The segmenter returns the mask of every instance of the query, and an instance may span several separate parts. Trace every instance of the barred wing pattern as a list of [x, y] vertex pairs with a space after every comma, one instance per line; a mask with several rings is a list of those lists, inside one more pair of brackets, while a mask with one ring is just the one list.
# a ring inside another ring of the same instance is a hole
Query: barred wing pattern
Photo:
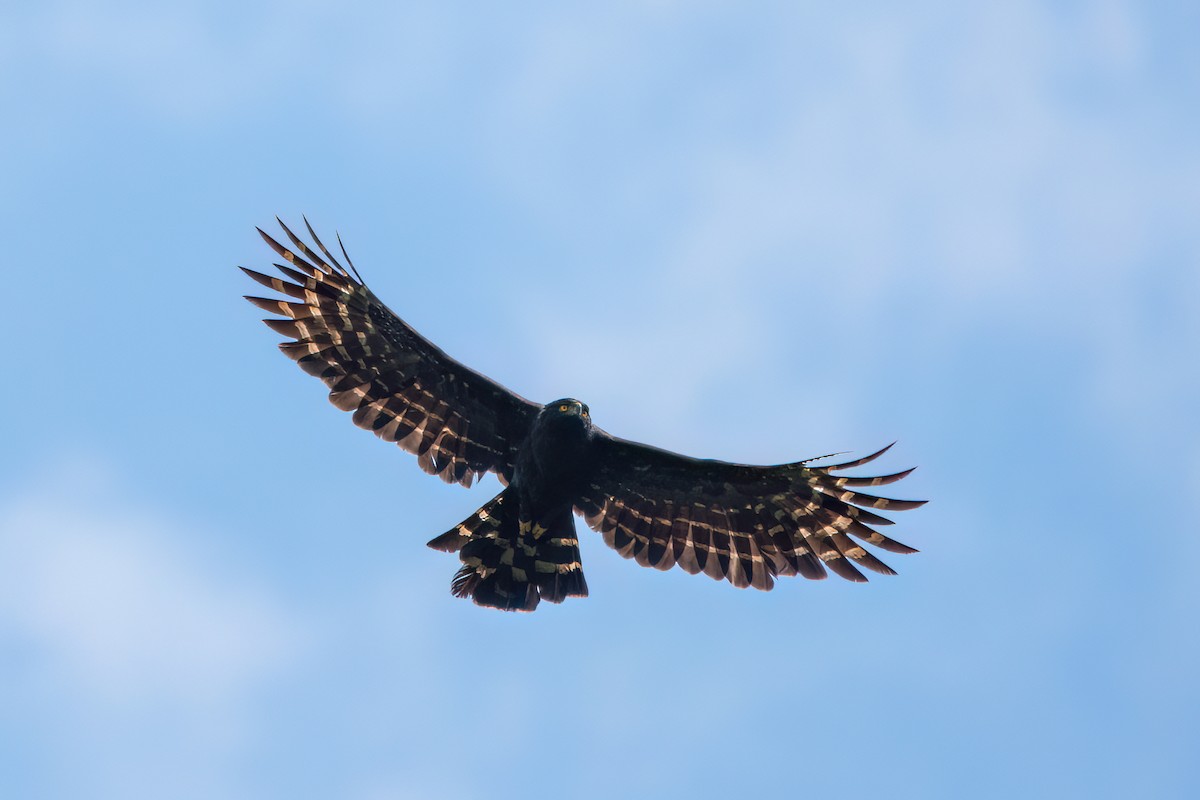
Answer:
[[870, 525], [888, 525], [892, 522], [868, 509], [908, 510], [925, 503], [876, 497], [846, 488], [888, 484], [907, 476], [913, 469], [876, 477], [844, 477], [832, 473], [866, 464], [886, 452], [892, 445], [858, 460], [822, 467], [808, 466], [817, 459], [768, 467], [695, 459], [610, 436], [597, 430], [597, 467], [576, 509], [622, 556], [665, 571], [675, 565], [692, 574], [703, 573], [739, 586], [770, 590], [776, 576], [800, 575], [812, 579], [825, 578], [827, 568], [845, 579], [861, 582], [867, 580], [854, 564], [882, 574], [895, 574], [893, 570], [861, 546], [855, 538], [896, 554], [916, 551], [875, 531]]
[[273, 330], [294, 340], [278, 346], [306, 372], [320, 378], [330, 389], [330, 401], [340, 409], [353, 412], [353, 423], [416, 455], [422, 469], [448, 482], [468, 485], [488, 471], [497, 473], [504, 482], [511, 480], [516, 454], [541, 406], [525, 399], [453, 359], [416, 332], [387, 307], [364, 285], [342, 247], [349, 271], [325, 247], [305, 219], [306, 229], [323, 256], [313, 251], [276, 218], [295, 250], [288, 249], [260, 229], [261, 238], [289, 265], [274, 265], [289, 281], [242, 268], [253, 280], [297, 301], [247, 297], [256, 306], [286, 318], [263, 320]]

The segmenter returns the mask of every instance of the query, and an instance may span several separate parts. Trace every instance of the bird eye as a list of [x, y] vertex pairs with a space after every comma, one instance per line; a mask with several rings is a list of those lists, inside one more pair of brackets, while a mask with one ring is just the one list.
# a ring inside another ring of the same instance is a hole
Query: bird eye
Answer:
[[590, 411], [586, 408], [585, 407], [582, 411], [582, 415], [585, 416], [590, 416]]
[[569, 410], [569, 405], [565, 404], [561, 404], [557, 409], [561, 412], [565, 412]]

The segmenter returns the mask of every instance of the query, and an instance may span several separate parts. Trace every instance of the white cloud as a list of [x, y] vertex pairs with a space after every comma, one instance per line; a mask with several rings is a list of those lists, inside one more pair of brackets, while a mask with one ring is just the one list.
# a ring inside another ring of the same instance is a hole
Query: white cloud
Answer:
[[20, 61], [50, 73], [64, 71], [79, 90], [103, 101], [132, 99], [138, 105], [190, 123], [268, 92], [287, 76], [287, 65], [299, 42], [319, 36], [321, 22], [294, 5], [236, 9], [237, 24], [229, 24], [235, 9], [202, 2], [183, 2], [166, 5], [119, 1], [99, 3], [67, 1], [40, 4], [25, 13], [11, 13], [4, 22], [19, 33], [14, 42]]
[[77, 763], [77, 771], [35, 779], [66, 788], [88, 786], [91, 794], [176, 796], [228, 789], [226, 768], [253, 736], [256, 716], [248, 701], [265, 683], [285, 673], [303, 643], [300, 628], [268, 590], [255, 585], [213, 552], [196, 548], [190, 527], [138, 508], [94, 463], [78, 462], [51, 470], [0, 503], [0, 639], [22, 656], [2, 671], [14, 713], [4, 724], [26, 727], [29, 745], [53, 754], [54, 763]]
[[[1195, 382], [1168, 370], [1197, 339], [1194, 325], [1154, 332], [1143, 307], [1180, 289], [1179, 263], [1151, 271], [1166, 241], [1195, 257], [1200, 241], [1186, 224], [1200, 206], [1200, 161], [1193, 146], [1170, 134], [1175, 108], [1152, 87], [1140, 9], [1115, 0], [1093, 8], [1052, 12], [1034, 3], [993, 4], [954, 14], [954, 37], [936, 28], [945, 18], [878, 9], [869, 26], [818, 42], [808, 9], [779, 14], [773, 27], [795, 35], [754, 31], [759, 60], [745, 70], [733, 55], [721, 81], [707, 82], [701, 53], [678, 53], [654, 16], [581, 33], [566, 19], [544, 29], [528, 44], [529, 63], [511, 72], [492, 121], [504, 180], [546, 220], [561, 220], [571, 236], [596, 236], [595, 284], [621, 301], [601, 310], [610, 326], [592, 338], [543, 336], [542, 330], [570, 330], [577, 310], [544, 304], [526, 320], [547, 364], [572, 385], [622, 381], [595, 365], [622, 364], [627, 384], [606, 389], [631, 406], [639, 396], [697, 398], [727, 380], [733, 368], [801, 370], [820, 355], [794, 350], [804, 336], [787, 337], [790, 326], [835, 336], [841, 354], [876, 352], [899, 318], [911, 323], [916, 347], [950, 347], [979, 330], [1016, 332], [1083, 354], [1097, 421], [1108, 424], [1149, 401], [1142, 419], [1160, 418], [1170, 397], [1195, 389]], [[638, 225], [610, 208], [645, 208], [659, 228], [641, 254], [607, 285], [606, 235], [590, 225]], [[580, 91], [607, 112], [633, 114], [670, 103], [672, 122], [639, 124], [629, 152], [621, 149], [624, 129], [576, 98]], [[867, 369], [836, 375], [844, 396], [870, 392], [876, 375]], [[699, 76], [681, 87], [670, 82], [674, 60], [690, 65]], [[590, 121], [613, 135], [616, 143], [575, 136]], [[1166, 381], [1175, 387], [1160, 398], [1146, 396], [1142, 387]], [[816, 78], [800, 54], [824, 48]], [[748, 113], [761, 122], [739, 130], [733, 120]], [[825, 415], [820, 398], [808, 396], [809, 413]], [[1129, 444], [1146, 434], [1130, 428]], [[746, 96], [767, 107], [750, 109]]]

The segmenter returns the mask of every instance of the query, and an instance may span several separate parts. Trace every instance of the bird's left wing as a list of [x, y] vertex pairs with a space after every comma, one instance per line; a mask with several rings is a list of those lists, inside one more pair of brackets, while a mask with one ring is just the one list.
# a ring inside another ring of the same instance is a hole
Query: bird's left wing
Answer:
[[835, 476], [834, 472], [867, 464], [892, 446], [855, 461], [821, 467], [811, 465], [816, 459], [775, 466], [758, 466], [692, 458], [618, 438], [596, 430], [593, 472], [575, 510], [623, 556], [665, 571], [676, 564], [693, 575], [702, 571], [715, 579], [726, 579], [737, 586], [769, 590], [776, 576], [801, 575], [812, 580], [826, 577], [826, 567], [847, 580], [866, 581], [854, 564], [887, 575], [895, 572], [860, 545], [857, 539], [891, 552], [908, 553], [916, 551], [875, 531], [871, 526], [892, 524], [873, 510], [907, 510], [925, 503], [876, 497], [847, 488], [888, 484], [907, 476], [913, 469], [876, 477]]
[[541, 406], [525, 399], [449, 357], [387, 308], [362, 282], [343, 248], [349, 271], [326, 249], [305, 219], [307, 230], [323, 256], [313, 251], [279, 221], [295, 252], [258, 229], [265, 242], [289, 265], [274, 264], [289, 281], [242, 268], [254, 280], [295, 300], [246, 297], [252, 304], [286, 318], [263, 320], [269, 327], [293, 340], [278, 346], [306, 372], [320, 378], [330, 389], [330, 401], [341, 410], [353, 411], [353, 423], [417, 455], [421, 468], [446, 480], [467, 485], [489, 470], [506, 482], [512, 478], [516, 454]]

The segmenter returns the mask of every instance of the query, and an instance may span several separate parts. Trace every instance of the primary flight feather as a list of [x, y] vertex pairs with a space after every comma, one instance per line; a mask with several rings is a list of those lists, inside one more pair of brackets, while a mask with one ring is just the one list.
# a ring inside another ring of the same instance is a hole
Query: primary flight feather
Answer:
[[611, 436], [592, 423], [588, 405], [569, 397], [540, 406], [457, 362], [411, 328], [367, 289], [338, 239], [344, 267], [304, 220], [316, 252], [277, 219], [291, 247], [284, 246], [259, 228], [260, 236], [287, 263], [274, 265], [287, 280], [243, 268], [247, 276], [290, 299], [245, 298], [277, 317], [263, 322], [289, 339], [279, 349], [328, 386], [332, 404], [353, 414], [354, 423], [416, 455], [422, 470], [467, 487], [486, 472], [496, 473], [506, 488], [464, 521], [428, 543], [435, 549], [458, 553], [462, 566], [451, 583], [452, 593], [488, 607], [532, 612], [542, 598], [557, 603], [569, 596], [587, 596], [573, 515], [578, 512], [620, 555], [663, 570], [673, 567], [769, 591], [777, 576], [825, 577], [827, 569], [851, 581], [866, 581], [858, 567], [889, 575], [895, 572], [863, 547], [864, 542], [892, 553], [916, 552], [871, 527], [892, 524], [876, 511], [913, 509], [925, 502], [884, 498], [860, 492], [858, 488], [893, 483], [913, 470], [874, 477], [852, 477], [833, 474], [871, 462], [891, 447], [850, 462], [816, 467], [813, 459], [773, 466], [758, 466], [692, 458]]

